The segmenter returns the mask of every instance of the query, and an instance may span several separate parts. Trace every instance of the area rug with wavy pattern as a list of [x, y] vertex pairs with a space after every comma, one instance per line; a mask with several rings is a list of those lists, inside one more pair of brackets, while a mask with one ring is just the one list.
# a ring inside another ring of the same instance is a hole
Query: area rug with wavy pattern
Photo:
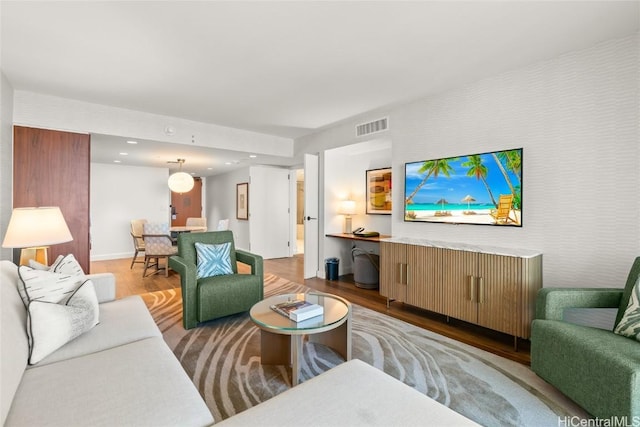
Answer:
[[[352, 355], [382, 370], [459, 413], [485, 426], [558, 426], [559, 420], [587, 416], [583, 411], [535, 375], [528, 367], [357, 305], [353, 305], [352, 334]], [[208, 322], [188, 331], [182, 327], [182, 305], [180, 289], [142, 294], [166, 341], [204, 398], [216, 421], [224, 419], [258, 404], [290, 388], [290, 375], [284, 366], [263, 366], [260, 362], [260, 332], [246, 313]], [[323, 346], [305, 342], [301, 376], [304, 381], [343, 362], [340, 356]], [[271, 275], [265, 275], [265, 296], [310, 291], [308, 287]], [[366, 399], [367, 391], [363, 389], [361, 398]]]

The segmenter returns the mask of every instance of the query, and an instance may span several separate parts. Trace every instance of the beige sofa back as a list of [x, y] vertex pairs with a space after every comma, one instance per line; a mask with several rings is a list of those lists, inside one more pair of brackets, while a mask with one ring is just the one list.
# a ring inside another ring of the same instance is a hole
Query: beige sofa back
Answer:
[[0, 263], [0, 311], [1, 315], [0, 328], [0, 357], [1, 363], [0, 378], [2, 378], [2, 384], [0, 388], [0, 404], [1, 424], [4, 425], [8, 413], [15, 394], [27, 365], [28, 355], [28, 344], [26, 330], [26, 309], [16, 287], [18, 282], [18, 270], [16, 265], [9, 261], [3, 259]]

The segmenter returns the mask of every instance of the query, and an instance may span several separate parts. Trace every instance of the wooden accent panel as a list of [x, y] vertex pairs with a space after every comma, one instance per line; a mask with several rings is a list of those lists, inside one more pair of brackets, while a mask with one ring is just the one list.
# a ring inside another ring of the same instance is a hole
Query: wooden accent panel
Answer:
[[[192, 217], [202, 217], [202, 178], [194, 178], [194, 186], [192, 190], [187, 193], [179, 193], [171, 192], [171, 205], [175, 210], [176, 214], [174, 220], [172, 217], [171, 226], [186, 226], [186, 219]], [[166, 191], [170, 191], [168, 186]]]
[[86, 273], [90, 273], [90, 227], [89, 220], [90, 198], [90, 135], [42, 129], [14, 126], [14, 168], [13, 207], [59, 206], [70, 230], [74, 240], [70, 242], [51, 246], [49, 250], [49, 259], [51, 263], [58, 255], [72, 252]]

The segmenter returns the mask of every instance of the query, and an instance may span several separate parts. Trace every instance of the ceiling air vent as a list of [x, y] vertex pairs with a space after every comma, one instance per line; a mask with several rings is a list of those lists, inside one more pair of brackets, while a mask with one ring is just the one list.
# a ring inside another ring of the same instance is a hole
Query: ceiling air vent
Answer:
[[380, 132], [388, 130], [388, 118], [384, 118], [380, 119], [367, 123], [356, 125], [356, 136], [362, 136]]

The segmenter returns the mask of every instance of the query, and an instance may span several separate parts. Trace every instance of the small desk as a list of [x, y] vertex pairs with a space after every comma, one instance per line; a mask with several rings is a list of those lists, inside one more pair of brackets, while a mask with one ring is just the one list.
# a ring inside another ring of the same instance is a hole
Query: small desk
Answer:
[[324, 235], [327, 237], [332, 237], [345, 239], [352, 240], [367, 241], [374, 242], [378, 242], [382, 239], [390, 238], [390, 235], [381, 235], [374, 237], [366, 237], [356, 236], [351, 233], [332, 233]]

